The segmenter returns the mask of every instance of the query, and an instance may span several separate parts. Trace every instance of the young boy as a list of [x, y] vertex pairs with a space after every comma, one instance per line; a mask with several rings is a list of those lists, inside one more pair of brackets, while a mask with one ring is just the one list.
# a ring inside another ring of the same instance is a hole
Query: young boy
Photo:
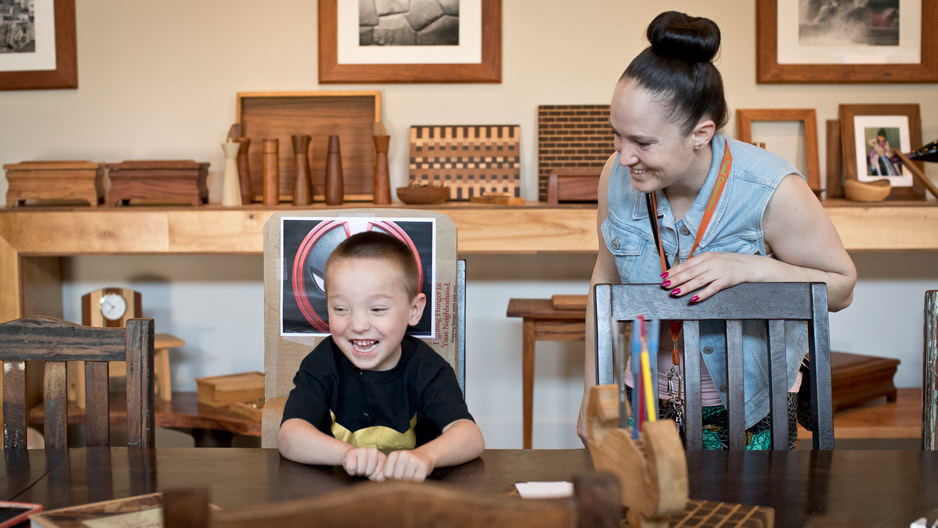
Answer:
[[484, 439], [467, 408], [451, 366], [425, 343], [404, 334], [408, 326], [420, 321], [427, 297], [419, 291], [419, 272], [411, 249], [402, 241], [390, 235], [371, 231], [354, 235], [341, 243], [327, 259], [324, 274], [331, 336], [323, 341], [302, 361], [284, 409], [278, 440], [280, 453], [288, 459], [307, 464], [342, 465], [348, 474], [380, 481], [387, 479], [423, 481], [435, 468], [460, 464], [478, 457], [484, 449]]

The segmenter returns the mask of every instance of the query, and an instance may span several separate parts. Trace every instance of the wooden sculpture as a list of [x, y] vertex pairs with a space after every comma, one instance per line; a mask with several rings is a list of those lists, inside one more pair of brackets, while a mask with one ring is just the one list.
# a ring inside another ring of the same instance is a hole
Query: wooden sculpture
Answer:
[[275, 138], [271, 139], [264, 138], [263, 143], [263, 171], [262, 184], [263, 196], [262, 201], [265, 206], [274, 206], [278, 205], [280, 200], [279, 179], [279, 140]]
[[[647, 528], [667, 528], [669, 515], [683, 513], [688, 497], [688, 482], [685, 452], [674, 422], [670, 420], [660, 420], [644, 423], [638, 440], [632, 440], [630, 431], [619, 427], [620, 402], [616, 385], [605, 385], [591, 387], [587, 411], [587, 429], [589, 450], [596, 470], [614, 473], [622, 483], [622, 506], [628, 509], [626, 514], [629, 526]], [[631, 413], [628, 402], [623, 402], [627, 413]]]
[[237, 160], [242, 203], [244, 205], [252, 203], [254, 199], [254, 195], [252, 185], [250, 174], [249, 153], [251, 139], [244, 137], [238, 137], [233, 140], [238, 142], [240, 146], [238, 153]]
[[327, 205], [342, 205], [344, 201], [344, 185], [339, 135], [329, 135], [328, 150], [325, 171], [325, 201]]
[[295, 164], [294, 165], [295, 169], [293, 189], [293, 205], [300, 206], [308, 205], [312, 203], [312, 186], [310, 174], [310, 166], [308, 152], [311, 139], [311, 135], [301, 134], [291, 135], [293, 147]]

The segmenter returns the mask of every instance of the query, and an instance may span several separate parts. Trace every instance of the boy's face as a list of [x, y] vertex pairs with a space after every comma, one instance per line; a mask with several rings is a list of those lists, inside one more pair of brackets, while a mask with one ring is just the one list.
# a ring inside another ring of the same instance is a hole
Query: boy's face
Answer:
[[418, 324], [427, 298], [421, 292], [413, 299], [409, 299], [403, 288], [403, 272], [390, 259], [370, 258], [344, 258], [333, 263], [328, 270], [326, 286], [330, 329], [334, 340], [345, 356], [357, 367], [363, 370], [383, 371], [391, 369], [398, 363], [401, 353], [401, 343], [408, 325]]

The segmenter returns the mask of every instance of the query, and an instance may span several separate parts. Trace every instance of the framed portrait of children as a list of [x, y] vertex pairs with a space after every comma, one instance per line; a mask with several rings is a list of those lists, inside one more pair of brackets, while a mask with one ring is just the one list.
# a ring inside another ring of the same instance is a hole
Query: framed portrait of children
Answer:
[[854, 179], [865, 183], [884, 179], [890, 182], [892, 189], [888, 200], [924, 200], [926, 190], [913, 176], [911, 172], [893, 153], [893, 148], [903, 152], [909, 152], [921, 146], [921, 122], [918, 104], [840, 104], [841, 136], [845, 179]]
[[436, 218], [314, 217], [295, 217], [283, 216], [281, 226], [280, 329], [280, 336], [324, 336], [329, 334], [328, 314], [324, 276], [326, 260], [338, 245], [352, 235], [367, 231], [378, 231], [394, 236], [407, 244], [412, 250], [420, 272], [420, 291], [427, 296], [426, 307], [419, 323], [408, 330], [408, 334], [420, 338], [435, 338], [435, 298], [436, 268]]

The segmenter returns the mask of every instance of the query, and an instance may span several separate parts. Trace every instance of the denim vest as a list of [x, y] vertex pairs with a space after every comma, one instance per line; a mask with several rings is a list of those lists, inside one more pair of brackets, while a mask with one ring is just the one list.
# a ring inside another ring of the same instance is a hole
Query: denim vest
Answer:
[[[720, 252], [766, 255], [762, 225], [763, 214], [770, 198], [782, 180], [789, 174], [803, 175], [794, 167], [779, 157], [755, 146], [727, 138], [719, 131], [711, 141], [712, 161], [709, 173], [696, 199], [682, 219], [675, 220], [664, 192], [657, 192], [660, 239], [672, 266], [678, 253], [680, 262], [688, 259], [711, 192], [716, 182], [725, 146], [728, 142], [732, 157], [732, 170], [716, 209], [695, 253]], [[617, 156], [609, 177], [608, 200], [608, 215], [601, 226], [604, 243], [614, 257], [622, 283], [660, 283], [661, 265], [650, 226], [644, 193], [632, 189], [629, 169], [620, 165]], [[743, 322], [744, 388], [746, 427], [750, 427], [767, 415], [769, 410], [769, 366], [766, 328], [762, 322]], [[722, 321], [701, 321], [700, 326], [700, 344], [703, 360], [725, 406], [727, 400], [724, 325]], [[788, 387], [793, 384], [800, 364], [807, 351], [807, 325], [803, 322], [786, 322], [786, 344]]]

